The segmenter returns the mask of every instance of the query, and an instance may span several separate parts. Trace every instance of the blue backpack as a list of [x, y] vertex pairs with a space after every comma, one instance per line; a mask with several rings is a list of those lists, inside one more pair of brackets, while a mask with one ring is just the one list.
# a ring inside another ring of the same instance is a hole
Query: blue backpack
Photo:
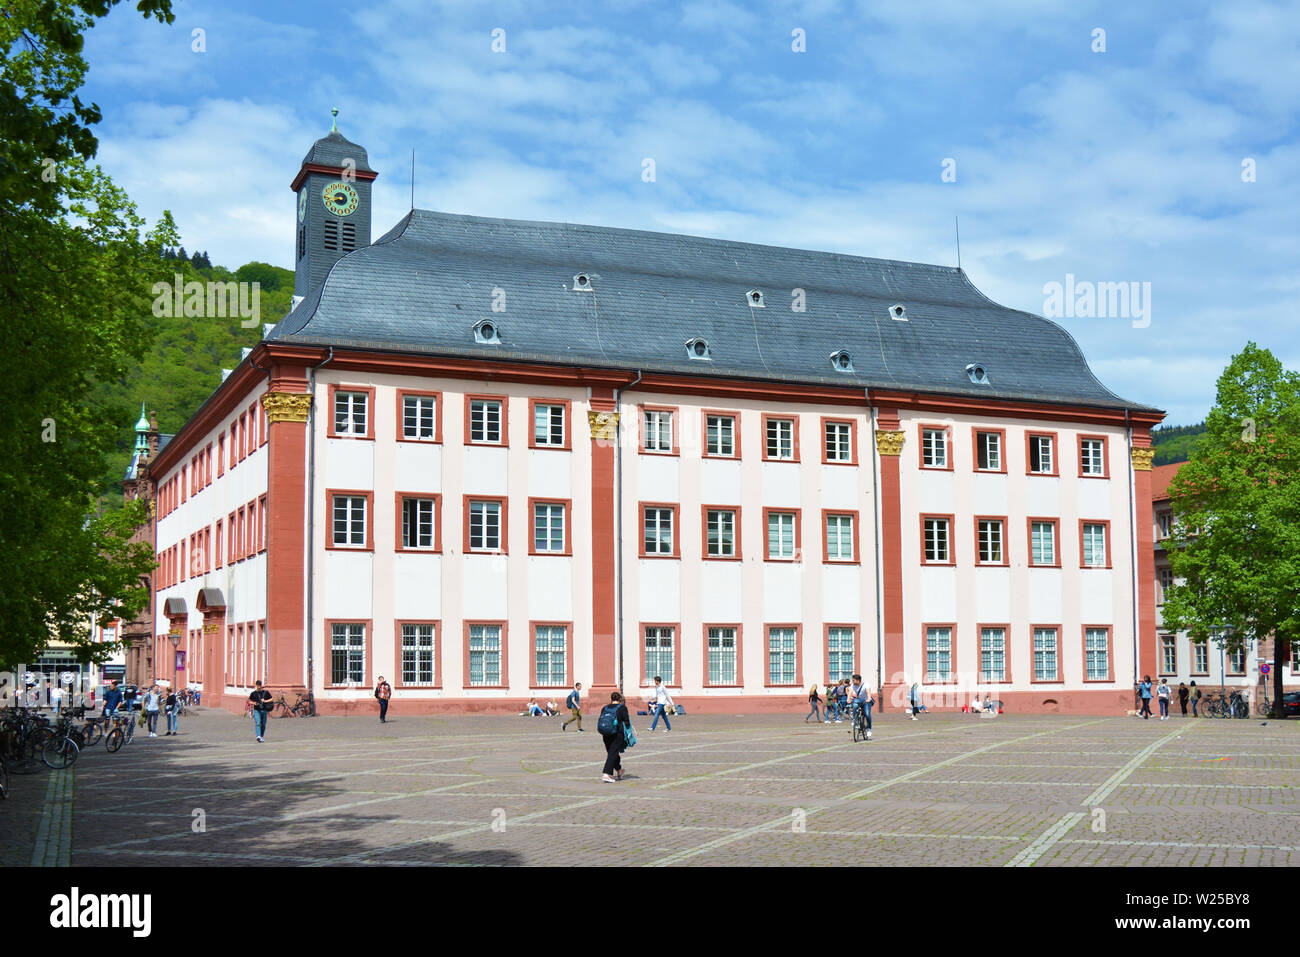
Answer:
[[602, 734], [614, 734], [618, 732], [619, 726], [617, 715], [620, 705], [612, 704], [603, 707], [600, 713], [597, 724], [597, 731]]

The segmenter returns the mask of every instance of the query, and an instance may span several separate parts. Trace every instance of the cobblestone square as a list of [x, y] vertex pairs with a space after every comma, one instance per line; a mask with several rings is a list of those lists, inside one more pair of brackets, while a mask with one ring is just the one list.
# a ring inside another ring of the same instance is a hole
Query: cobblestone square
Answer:
[[239, 866], [252, 859], [291, 865], [819, 865], [852, 846], [856, 864], [960, 866], [1158, 865], [1294, 865], [1300, 862], [1300, 723], [1284, 722], [1003, 715], [994, 720], [958, 714], [877, 717], [873, 741], [854, 745], [847, 724], [816, 725], [781, 716], [683, 716], [669, 733], [645, 733], [649, 719], [638, 719], [639, 744], [624, 755], [627, 778], [616, 786], [600, 782], [601, 739], [593, 730], [560, 732], [560, 718], [393, 716], [387, 726], [365, 718], [271, 719], [265, 744], [254, 741], [249, 720], [207, 709], [183, 722], [181, 737], [137, 738], [115, 755], [89, 748], [72, 771], [11, 777], [11, 799], [1, 806], [4, 864]]

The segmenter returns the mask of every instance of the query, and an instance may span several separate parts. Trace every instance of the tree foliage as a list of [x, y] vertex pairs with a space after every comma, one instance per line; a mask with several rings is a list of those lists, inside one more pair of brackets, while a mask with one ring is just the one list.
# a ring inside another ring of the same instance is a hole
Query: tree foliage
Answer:
[[1300, 639], [1300, 374], [1285, 369], [1271, 353], [1251, 342], [1232, 360], [1219, 380], [1216, 403], [1206, 422], [1206, 435], [1169, 486], [1176, 520], [1169, 561], [1177, 583], [1167, 594], [1163, 611], [1165, 623], [1203, 640], [1214, 629], [1228, 629], [1221, 643], [1234, 652], [1259, 639], [1274, 637], [1274, 700], [1281, 699], [1282, 671], [1291, 643]]

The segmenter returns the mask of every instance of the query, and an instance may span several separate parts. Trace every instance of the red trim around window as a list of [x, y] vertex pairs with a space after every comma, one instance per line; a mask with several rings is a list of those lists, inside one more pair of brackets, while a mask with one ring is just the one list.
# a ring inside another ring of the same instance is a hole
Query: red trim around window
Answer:
[[[442, 688], [442, 632], [441, 621], [437, 619], [402, 619], [394, 622], [394, 663], [395, 673], [390, 683], [394, 689], [407, 688], [414, 690], [433, 690]], [[407, 685], [402, 682], [402, 629], [404, 625], [422, 626], [429, 625], [433, 627], [433, 647], [434, 681], [433, 685], [420, 683]]]
[[[988, 474], [1007, 474], [1007, 451], [1006, 428], [972, 427], [972, 472]], [[983, 469], [979, 467], [979, 434], [996, 434], [1000, 436], [999, 447], [999, 453], [1000, 469]]]
[[[681, 555], [680, 549], [681, 539], [680, 505], [674, 503], [640, 502], [638, 506], [638, 557], [648, 559], [680, 559]], [[645, 549], [645, 512], [647, 508], [667, 508], [672, 510], [673, 516], [673, 550], [671, 554], [648, 554]]]
[[[463, 398], [463, 444], [477, 446], [497, 448], [509, 448], [509, 443], [509, 396], [503, 395], [475, 394], [466, 394]], [[473, 401], [494, 401], [500, 403], [500, 441], [495, 443], [483, 441], [477, 442], [471, 440], [471, 413]]]
[[[1157, 638], [1158, 646], [1158, 677], [1177, 676], [1178, 672], [1178, 643], [1176, 634], [1159, 633]], [[1164, 649], [1165, 639], [1171, 639], [1173, 643], [1174, 659], [1174, 667], [1169, 670], [1164, 669], [1165, 659]], [[1171, 702], [1176, 699], [1171, 696]]]
[[[432, 445], [442, 443], [443, 392], [405, 389], [397, 389], [396, 394], [396, 441]], [[433, 439], [405, 438], [404, 433], [404, 400], [407, 396], [434, 399], [434, 435]]]
[[[1079, 433], [1076, 438], [1076, 449], [1078, 477], [1084, 478], [1103, 479], [1110, 479], [1109, 456], [1109, 436], [1098, 434], [1087, 434]], [[1100, 441], [1102, 445], [1102, 474], [1084, 473], [1083, 466], [1082, 444], [1084, 440]]]
[[[527, 535], [529, 555], [546, 556], [572, 556], [572, 516], [573, 508], [572, 499], [529, 497], [527, 501], [528, 515], [528, 523]], [[535, 527], [535, 505], [561, 505], [564, 510], [564, 549], [560, 551], [539, 551], [535, 549], [536, 544]]]
[[224, 431], [218, 436], [217, 443], [217, 477], [224, 476], [225, 468], [226, 437]]
[[[395, 509], [395, 527], [394, 550], [399, 552], [437, 554], [442, 553], [442, 511], [443, 499], [441, 493], [398, 491], [394, 493]], [[434, 544], [432, 548], [409, 547], [402, 545], [403, 502], [406, 498], [430, 500], [434, 501]]]
[[[1114, 681], [1114, 672], [1113, 629], [1111, 625], [1083, 624], [1080, 634], [1082, 657], [1082, 682], [1095, 684]], [[1107, 637], [1107, 653], [1108, 675], [1103, 679], [1088, 679], [1087, 654], [1087, 633], [1089, 629], [1098, 630], [1105, 630]]]
[[1204, 640], [1199, 644], [1203, 644], [1205, 648], [1205, 669], [1200, 671], [1193, 670], [1196, 664], [1196, 652], [1195, 647], [1198, 642], [1189, 636], [1189, 678], [1201, 676], [1208, 677], [1210, 673], [1209, 669], [1210, 665], [1209, 644], [1208, 640]]
[[[823, 626], [822, 658], [823, 680], [819, 683], [823, 685], [829, 683], [829, 629], [834, 628], [847, 628], [853, 631], [853, 668], [851, 673], [861, 673], [861, 658], [860, 639], [861, 629], [857, 623], [849, 622], [825, 622]], [[823, 706], [826, 701], [823, 697]]]
[[[711, 504], [701, 505], [701, 559], [705, 561], [742, 561], [742, 511], [740, 506]], [[708, 550], [708, 514], [709, 510], [716, 511], [732, 512], [734, 516], [733, 520], [734, 542], [734, 555], [709, 555]], [[642, 530], [644, 546], [644, 525]]]
[[[464, 690], [481, 689], [504, 689], [509, 687], [508, 656], [508, 622], [503, 620], [484, 620], [476, 619], [463, 621], [463, 678], [462, 678]], [[497, 626], [500, 630], [500, 683], [495, 685], [470, 685], [470, 645], [469, 630], [475, 625]]]
[[[462, 495], [462, 554], [508, 554], [508, 499], [504, 497], [472, 495]], [[470, 549], [470, 507], [473, 502], [494, 503], [500, 505], [500, 547], [496, 549]]]
[[[742, 688], [744, 683], [743, 662], [743, 625], [738, 622], [705, 622], [702, 626], [702, 687], [713, 687]], [[714, 684], [709, 682], [708, 659], [708, 632], [710, 628], [731, 628], [735, 629], [736, 655], [736, 682], [727, 684]]]
[[672, 628], [673, 640], [674, 680], [664, 685], [669, 688], [681, 688], [682, 658], [681, 636], [682, 632], [680, 622], [639, 621], [638, 626], [639, 657], [640, 667], [638, 688], [654, 688], [653, 676], [647, 676], [645, 648], [645, 628]]
[[332, 679], [332, 626], [336, 624], [343, 625], [351, 625], [360, 624], [364, 626], [365, 646], [365, 681], [354, 687], [372, 687], [376, 676], [373, 667], [373, 657], [374, 639], [372, 619], [349, 618], [328, 618], [323, 620], [323, 631], [325, 655], [324, 672], [322, 676], [324, 687], [329, 689], [348, 688], [347, 684], [333, 684]]
[[[1059, 519], [1054, 517], [1034, 516], [1028, 516], [1026, 520], [1027, 538], [1027, 567], [1050, 568], [1061, 568], [1060, 523]], [[1054, 553], [1054, 562], [1049, 564], [1035, 563], [1033, 559], [1033, 525], [1036, 522], [1050, 523], [1053, 527]]]
[[[574, 671], [573, 654], [574, 623], [570, 621], [558, 621], [530, 620], [528, 625], [529, 637], [529, 659], [530, 666], [529, 685], [530, 689], [539, 690], [572, 689], [575, 680], [573, 675]], [[538, 626], [547, 627], [563, 627], [565, 631], [565, 661], [566, 671], [563, 683], [553, 685], [536, 683], [536, 630]]]
[[[573, 425], [571, 400], [554, 398], [539, 398], [529, 397], [528, 402], [528, 447], [541, 450], [566, 451], [571, 451]], [[535, 410], [537, 405], [559, 405], [563, 407], [564, 435], [563, 445], [537, 444], [536, 439], [536, 429]]]
[[[921, 622], [921, 658], [922, 686], [957, 684], [959, 671], [958, 664], [958, 631], [956, 622]], [[929, 628], [947, 628], [950, 632], [950, 678], [945, 681], [934, 681], [930, 680], [927, 668], [927, 633]]]
[[[327, 415], [327, 437], [363, 440], [373, 440], [375, 436], [375, 388], [371, 386], [338, 384], [329, 384]], [[335, 432], [335, 397], [338, 392], [351, 393], [363, 393], [367, 394], [366, 407], [366, 433], [362, 435]]]
[[[324, 547], [328, 550], [337, 550], [343, 552], [374, 552], [374, 529], [375, 523], [374, 490], [366, 490], [327, 488], [325, 492], [325, 511], [326, 532], [324, 536]], [[340, 495], [353, 496], [363, 496], [366, 500], [366, 542], [364, 546], [334, 544], [333, 533], [333, 498]]]
[[[764, 674], [764, 687], [794, 687], [801, 688], [803, 684], [803, 635], [802, 624], [797, 622], [781, 623], [767, 623], [763, 625], [766, 656]], [[793, 628], [796, 633], [796, 644], [795, 655], [796, 671], [794, 683], [772, 683], [771, 678], [770, 658], [771, 654], [771, 631], [775, 628]]]
[[224, 565], [223, 535], [224, 525], [224, 519], [215, 519], [215, 539], [216, 543], [215, 558], [215, 569], [221, 569]]
[[[1008, 535], [1009, 521], [1007, 515], [975, 515], [973, 519], [973, 547], [974, 564], [978, 566], [993, 567], [1004, 567], [1009, 566], [1009, 550], [1010, 544]], [[1002, 527], [1001, 544], [1002, 559], [1000, 562], [982, 561], [980, 557], [980, 530], [979, 526], [981, 521], [999, 521]]]
[[[761, 431], [760, 438], [761, 442], [762, 462], [798, 463], [801, 461], [800, 440], [800, 414], [770, 414], [764, 413], [761, 417]], [[793, 423], [791, 436], [792, 442], [792, 458], [783, 458], [773, 457], [768, 454], [767, 431], [768, 424], [770, 420], [783, 421], [789, 421]]]
[[[850, 418], [827, 416], [821, 416], [820, 420], [821, 438], [821, 463], [825, 465], [855, 466], [859, 465], [858, 448], [858, 439], [857, 420]], [[847, 424], [850, 428], [850, 456], [849, 460], [829, 459], [827, 454], [826, 427], [830, 424]]]
[[[950, 566], [956, 564], [956, 556], [955, 515], [950, 513], [923, 513], [918, 516], [919, 520], [920, 548], [920, 564], [925, 565]], [[926, 520], [946, 520], [948, 530], [947, 553], [948, 557], [946, 561], [930, 560], [926, 558], [925, 543], [925, 524]]]
[[261, 553], [265, 552], [267, 548], [267, 527], [268, 517], [267, 508], [268, 496], [264, 494], [258, 498], [258, 520], [256, 528], [256, 532], [258, 541], [258, 552]]
[[[1029, 675], [1031, 684], [1047, 685], [1054, 684], [1062, 684], [1064, 680], [1064, 670], [1062, 632], [1062, 626], [1058, 623], [1036, 623], [1029, 626], [1029, 642], [1030, 666]], [[1034, 632], [1039, 629], [1052, 629], [1056, 636], [1056, 677], [1052, 679], [1038, 679], [1034, 655]]]
[[[917, 424], [918, 468], [929, 471], [955, 471], [955, 450], [953, 440], [953, 430], [951, 426], [943, 423], [926, 423], [922, 422]], [[924, 459], [924, 435], [926, 431], [942, 431], [945, 436], [945, 466], [926, 465]]]
[[[637, 404], [637, 418], [638, 451], [640, 454], [670, 456], [680, 456], [680, 416], [678, 407], [647, 404]], [[672, 448], [670, 452], [646, 449], [646, 445], [645, 412], [670, 412], [670, 423]]]
[[[702, 458], [709, 458], [729, 460], [739, 460], [741, 456], [741, 413], [733, 410], [706, 409], [701, 409], [701, 436], [700, 449]], [[732, 418], [732, 432], [733, 452], [729, 456], [718, 453], [708, 453], [708, 420], [710, 416]]]
[[[1047, 477], [1059, 477], [1060, 471], [1060, 447], [1059, 436], [1056, 431], [1025, 431], [1025, 474], [1030, 476]], [[1030, 442], [1033, 437], [1047, 437], [1051, 439], [1052, 457], [1052, 470], [1048, 472], [1036, 472], [1031, 470], [1031, 461]]]
[[[831, 509], [821, 509], [821, 526], [823, 550], [823, 564], [845, 564], [852, 565], [861, 563], [859, 510]], [[850, 516], [852, 520], [853, 549], [854, 555], [852, 561], [840, 558], [834, 559], [829, 559], [827, 519], [832, 516], [845, 516]]]
[[[797, 563], [802, 561], [801, 520], [802, 508], [763, 507], [762, 512], [762, 528], [764, 561], [779, 563]], [[774, 557], [770, 554], [769, 515], [774, 514], [793, 515], [794, 521], [794, 556], [790, 558]]]
[[[1011, 627], [1010, 623], [1000, 622], [985, 622], [976, 624], [976, 648], [977, 652], [976, 671], [980, 684], [984, 685], [993, 684], [1012, 684], [1012, 650]], [[1000, 681], [987, 681], [983, 678], [982, 661], [982, 632], [983, 628], [999, 628], [1003, 630], [1004, 678]]]
[[[1111, 520], [1089, 519], [1078, 519], [1079, 552], [1079, 567], [1093, 569], [1112, 569], [1111, 552]], [[1084, 525], [1100, 525], [1104, 526], [1105, 552], [1105, 562], [1103, 566], [1089, 565], [1084, 564], [1085, 553], [1084, 548]]]

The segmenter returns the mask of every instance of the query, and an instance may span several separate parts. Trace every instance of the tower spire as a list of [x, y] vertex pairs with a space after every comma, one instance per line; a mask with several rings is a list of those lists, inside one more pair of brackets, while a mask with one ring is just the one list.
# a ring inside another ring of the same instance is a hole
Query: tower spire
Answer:
[[338, 107], [331, 108], [331, 116], [333, 117], [333, 121], [331, 131], [333, 133], [339, 132], [337, 126], [337, 116], [339, 112]]

